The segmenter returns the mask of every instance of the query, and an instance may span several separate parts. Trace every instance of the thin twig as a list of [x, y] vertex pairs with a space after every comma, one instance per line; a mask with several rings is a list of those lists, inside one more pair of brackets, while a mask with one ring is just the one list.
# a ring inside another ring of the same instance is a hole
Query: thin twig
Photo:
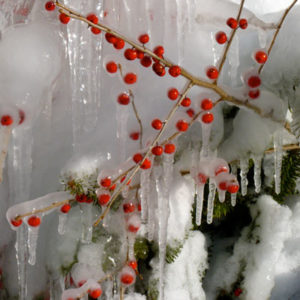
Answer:
[[[294, 0], [290, 6], [286, 9], [278, 25], [272, 40], [268, 50], [268, 57], [269, 57], [279, 32], [281, 28], [283, 23], [289, 12], [297, 2], [299, 0]], [[258, 73], [260, 74], [265, 64], [262, 64], [259, 68]]]
[[142, 122], [137, 110], [134, 99], [134, 95], [131, 89], [129, 89], [129, 94], [131, 98], [131, 102], [135, 115], [136, 118], [139, 124], [140, 130], [140, 135], [139, 139], [140, 143], [140, 149], [142, 149], [143, 145], [143, 127]]
[[122, 284], [120, 287], [120, 300], [124, 300], [125, 288]]

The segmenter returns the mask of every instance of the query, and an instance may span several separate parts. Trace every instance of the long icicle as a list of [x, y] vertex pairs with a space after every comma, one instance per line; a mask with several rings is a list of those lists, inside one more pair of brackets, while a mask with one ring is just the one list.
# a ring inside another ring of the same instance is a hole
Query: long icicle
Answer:
[[210, 224], [212, 223], [213, 219], [214, 202], [215, 198], [216, 190], [216, 186], [214, 180], [210, 179], [209, 180], [209, 193], [208, 197], [207, 212], [207, 223]]
[[242, 159], [240, 159], [240, 168], [241, 186], [241, 192], [242, 196], [245, 196], [247, 194], [247, 190], [248, 182], [247, 176], [249, 169], [249, 160], [244, 158]]
[[[236, 205], [237, 193], [231, 193], [231, 205], [234, 207]], [[234, 162], [232, 165], [231, 163], [231, 173], [236, 176], [237, 176], [237, 166]]]
[[202, 213], [203, 209], [204, 191], [204, 184], [197, 184], [196, 190], [197, 189], [196, 207], [196, 225], [200, 226], [201, 225]]
[[262, 156], [260, 155], [253, 155], [252, 160], [253, 158], [254, 166], [254, 177], [255, 191], [256, 193], [260, 193], [261, 187], [261, 170]]

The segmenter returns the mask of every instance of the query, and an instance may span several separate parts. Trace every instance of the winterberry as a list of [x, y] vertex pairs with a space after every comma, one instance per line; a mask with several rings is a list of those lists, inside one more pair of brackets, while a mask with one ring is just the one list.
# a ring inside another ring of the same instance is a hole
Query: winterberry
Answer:
[[48, 1], [47, 3], [46, 1], [45, 8], [47, 11], [51, 11], [55, 10], [56, 6], [54, 2], [52, 1]]
[[134, 224], [130, 224], [128, 227], [128, 231], [133, 232], [131, 233], [136, 233], [139, 229], [139, 227], [137, 226], [132, 225]]
[[93, 298], [91, 299], [96, 299], [100, 297], [102, 293], [102, 290], [98, 288], [99, 289], [89, 290], [89, 297]]
[[101, 32], [101, 30], [99, 28], [93, 27], [92, 26], [91, 31], [92, 33], [96, 35], [100, 34]]
[[263, 51], [257, 51], [255, 54], [255, 60], [258, 62], [256, 63], [263, 64], [267, 61], [268, 57], [267, 53], [266, 53]]
[[207, 99], [203, 99], [201, 102], [201, 108], [204, 110], [209, 110], [213, 108], [213, 103], [210, 99], [206, 98]]
[[237, 193], [239, 189], [239, 184], [237, 183], [232, 183], [227, 186], [227, 191], [232, 194]]
[[111, 61], [106, 64], [106, 68], [107, 72], [112, 73], [116, 73], [118, 69], [118, 66], [115, 62]]
[[188, 130], [189, 126], [189, 125], [186, 121], [182, 120], [180, 120], [176, 123], [176, 127], [179, 131], [183, 132]]
[[145, 54], [144, 53], [143, 51], [137, 50], [136, 51], [138, 60], [139, 59], [143, 59]]
[[170, 143], [168, 144], [166, 144], [164, 148], [164, 152], [168, 154], [171, 154], [175, 152], [176, 148], [176, 146], [174, 144]]
[[98, 24], [99, 19], [98, 18], [95, 14], [89, 14], [86, 18], [87, 20], [95, 24]]
[[100, 180], [100, 185], [103, 187], [110, 187], [112, 183], [111, 178], [107, 177], [105, 178], [104, 178]]
[[137, 79], [137, 75], [133, 73], [127, 73], [124, 77], [124, 82], [127, 84], [132, 84], [136, 83]]
[[133, 132], [130, 134], [130, 138], [133, 140], [138, 140], [140, 135], [140, 133], [138, 132]]
[[13, 124], [14, 123], [13, 118], [9, 115], [5, 115], [1, 117], [1, 124], [4, 126], [9, 126]]
[[179, 95], [179, 91], [175, 88], [171, 88], [173, 89], [169, 89], [168, 94], [168, 98], [171, 100], [175, 100], [177, 99]]
[[232, 18], [228, 18], [226, 23], [230, 28], [235, 29], [238, 27], [238, 23], [237, 20], [231, 17]]
[[214, 119], [214, 115], [212, 113], [208, 112], [204, 114], [203, 113], [201, 120], [202, 118], [203, 123], [208, 124], [212, 123]]
[[12, 218], [11, 223], [14, 227], [18, 227], [23, 223], [22, 219], [13, 219]]
[[71, 208], [71, 205], [68, 203], [67, 203], [63, 205], [60, 210], [62, 213], [68, 213]]
[[159, 57], [162, 58], [164, 53], [164, 48], [161, 46], [157, 46], [154, 50], [153, 52]]
[[223, 165], [219, 166], [215, 169], [215, 176], [220, 175], [218, 174], [225, 172], [223, 173], [228, 173], [229, 171], [228, 167]]
[[123, 209], [124, 213], [131, 213], [135, 211], [135, 205], [132, 203], [124, 203], [123, 205]]
[[141, 169], [150, 169], [152, 164], [151, 161], [151, 159], [150, 161], [147, 157], [141, 165]]
[[203, 173], [198, 173], [197, 177], [198, 179], [198, 183], [203, 184], [205, 184], [207, 180], [207, 176]]
[[129, 261], [128, 263], [128, 267], [129, 266], [134, 270], [136, 270], [138, 266], [137, 261]]
[[154, 72], [159, 76], [161, 76], [161, 77], [165, 75], [166, 71], [165, 72], [165, 67], [160, 63], [159, 62], [155, 62], [152, 67]]
[[195, 111], [191, 108], [186, 111], [186, 112], [190, 118], [193, 118], [195, 114]]
[[98, 203], [102, 206], [106, 205], [110, 200], [111, 197], [110, 196], [108, 193], [103, 194], [105, 193], [101, 194], [98, 196]]
[[134, 49], [126, 49], [124, 53], [125, 58], [129, 60], [135, 60], [137, 57], [137, 51]]
[[135, 155], [134, 153], [133, 160], [135, 163], [140, 163], [138, 162], [142, 161], [143, 157], [140, 153], [136, 153]]
[[178, 77], [181, 73], [181, 68], [178, 66], [176, 65], [169, 68], [169, 74], [174, 77]]
[[222, 44], [226, 43], [227, 39], [227, 36], [225, 32], [221, 31], [220, 31], [216, 33], [215, 38], [217, 42], [217, 43]]
[[107, 33], [106, 32], [105, 37], [107, 41], [108, 42], [112, 44], [115, 44], [117, 41], [117, 36], [116, 38], [113, 34]]
[[163, 147], [161, 146], [154, 146], [151, 151], [152, 151], [152, 153], [153, 155], [158, 156], [162, 155], [163, 151]]
[[249, 86], [249, 87], [254, 88], [256, 88], [261, 85], [261, 80], [259, 76], [255, 75], [249, 77], [247, 82]]
[[63, 24], [68, 24], [70, 20], [70, 17], [64, 13], [60, 13], [59, 18], [60, 22]]
[[77, 202], [82, 203], [86, 202], [86, 199], [88, 197], [84, 194], [77, 195], [79, 194], [77, 194], [75, 198]]
[[162, 121], [158, 119], [154, 119], [151, 124], [154, 129], [159, 130], [162, 128], [163, 124], [163, 123]]
[[139, 36], [139, 41], [143, 44], [144, 44], [148, 43], [150, 39], [148, 34], [143, 34]]
[[184, 107], [189, 107], [191, 104], [191, 99], [186, 97], [187, 98], [185, 98], [181, 101], [181, 105]]
[[118, 103], [122, 105], [128, 105], [130, 102], [130, 96], [128, 94], [124, 93], [123, 93], [119, 95], [118, 98]]
[[37, 216], [31, 216], [27, 221], [28, 224], [32, 227], [38, 227], [40, 225], [41, 221], [41, 219]]
[[152, 63], [152, 61], [150, 57], [148, 56], [144, 56], [141, 60], [140, 62], [142, 66], [146, 67], [150, 67]]
[[116, 184], [114, 184], [110, 186], [109, 189], [111, 191], [115, 190], [116, 186]]
[[242, 292], [242, 289], [241, 288], [237, 288], [234, 292], [234, 295], [237, 297], [239, 297]]
[[116, 38], [116, 40], [113, 44], [115, 49], [119, 50], [124, 48], [125, 44], [124, 40], [120, 39], [121, 38]]
[[254, 90], [250, 90], [248, 93], [248, 96], [252, 99], [257, 99], [260, 95], [260, 90], [258, 89]]
[[240, 19], [239, 23], [239, 27], [244, 30], [245, 29], [248, 27], [248, 21], [245, 19]]
[[217, 68], [212, 66], [213, 67], [209, 67], [206, 71], [206, 74], [208, 78], [212, 79], [216, 79], [218, 78], [219, 72], [218, 72]]
[[134, 277], [130, 274], [124, 273], [126, 274], [122, 274], [120, 279], [123, 284], [128, 285], [132, 284], [134, 281]]
[[220, 190], [226, 191], [227, 189], [227, 185], [226, 181], [221, 181], [223, 182], [220, 182], [218, 186]]

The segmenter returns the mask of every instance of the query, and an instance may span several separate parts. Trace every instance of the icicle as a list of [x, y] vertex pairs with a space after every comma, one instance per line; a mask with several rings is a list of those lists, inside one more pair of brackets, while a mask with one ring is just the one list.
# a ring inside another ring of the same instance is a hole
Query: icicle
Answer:
[[281, 172], [283, 155], [282, 140], [282, 136], [280, 132], [275, 132], [274, 137], [274, 166], [275, 172], [274, 176], [275, 182], [275, 190], [276, 194], [279, 194], [281, 189]]
[[260, 28], [261, 27], [257, 27], [258, 38], [259, 44], [261, 48], [265, 48], [267, 43], [267, 34], [265, 30]]
[[261, 188], [261, 170], [262, 156], [260, 155], [253, 155], [252, 160], [253, 158], [254, 164], [254, 176], [255, 192], [258, 193], [260, 192]]
[[172, 154], [164, 154], [163, 157], [163, 177], [165, 188], [166, 193], [169, 193], [170, 185], [173, 178], [174, 160], [174, 153]]
[[127, 123], [129, 115], [129, 107], [127, 106], [117, 104], [117, 110], [116, 114], [117, 122], [117, 137], [119, 144], [120, 157], [120, 161], [125, 161], [126, 157], [126, 149], [128, 133], [127, 127]]
[[134, 250], [134, 246], [136, 234], [130, 233], [129, 231], [128, 236], [128, 256], [129, 260], [135, 260]]
[[155, 229], [155, 211], [157, 203], [157, 194], [155, 188], [155, 186], [153, 186], [153, 182], [151, 180], [151, 192], [149, 201], [148, 206], [148, 220], [147, 224], [148, 238], [149, 241], [152, 241], [154, 237]]
[[[237, 193], [231, 193], [231, 205], [234, 207], [236, 205]], [[237, 165], [235, 164], [231, 164], [231, 173], [236, 176], [237, 174]]]
[[66, 213], [59, 213], [59, 217], [58, 232], [60, 235], [64, 235], [65, 233], [65, 227], [68, 217]]
[[217, 65], [219, 57], [219, 51], [217, 51], [217, 47], [215, 37], [215, 33], [213, 32], [211, 32], [211, 39], [212, 45], [213, 61], [213, 65]]
[[247, 190], [248, 182], [247, 176], [249, 169], [249, 160], [244, 158], [242, 159], [240, 159], [240, 168], [241, 186], [241, 192], [242, 196], [245, 196], [247, 194]]
[[201, 121], [202, 129], [202, 147], [200, 155], [200, 157], [207, 157], [209, 154], [209, 143], [211, 130], [211, 126], [209, 123], [209, 125], [202, 122]]
[[196, 225], [200, 226], [201, 224], [202, 213], [203, 207], [204, 190], [204, 186], [206, 186], [202, 184], [198, 184], [197, 187], [197, 191], [196, 208]]
[[150, 182], [150, 178], [151, 170], [141, 170], [140, 174], [140, 183], [141, 187], [140, 189], [141, 209], [141, 217], [142, 223], [146, 223], [147, 219], [148, 211], [148, 202], [149, 198]]
[[35, 227], [28, 226], [28, 241], [27, 243], [28, 247], [28, 251], [29, 255], [28, 262], [29, 264], [34, 265], [36, 261], [36, 253], [37, 243], [39, 231], [39, 226]]
[[26, 300], [27, 298], [27, 282], [26, 267], [27, 249], [28, 251], [27, 244], [27, 230], [24, 224], [23, 223], [16, 231], [16, 243], [15, 245], [17, 262], [19, 289], [19, 300]]
[[92, 239], [93, 229], [93, 215], [92, 213], [93, 209], [93, 205], [90, 203], [80, 203], [81, 217], [82, 227], [81, 242], [84, 243], [90, 243]]
[[207, 223], [210, 224], [212, 223], [213, 219], [214, 202], [216, 190], [216, 186], [214, 180], [210, 179], [209, 180], [209, 193], [208, 197], [207, 212]]
[[236, 35], [232, 42], [230, 54], [228, 58], [228, 62], [230, 67], [229, 75], [230, 73], [230, 81], [235, 87], [238, 83], [238, 70], [240, 62], [239, 43], [239, 37], [240, 36]]
[[176, 0], [177, 8], [177, 18], [176, 22], [177, 26], [177, 35], [176, 33], [177, 39], [178, 59], [178, 64], [181, 65], [184, 57], [185, 41], [186, 34], [185, 30], [186, 14], [186, 7], [182, 7], [183, 5], [183, 1], [179, 0]]

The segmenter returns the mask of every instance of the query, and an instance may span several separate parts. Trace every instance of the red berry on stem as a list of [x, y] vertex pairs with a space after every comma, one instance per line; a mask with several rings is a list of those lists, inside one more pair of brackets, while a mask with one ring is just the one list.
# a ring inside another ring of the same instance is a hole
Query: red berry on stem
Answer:
[[137, 50], [136, 49], [137, 57], [138, 59], [142, 59], [144, 56], [145, 55], [143, 51]]
[[144, 44], [148, 43], [150, 39], [148, 34], [143, 34], [139, 36], [139, 41], [143, 44]]
[[125, 45], [125, 44], [124, 40], [120, 39], [121, 38], [116, 38], [116, 40], [113, 45], [114, 45], [114, 48], [118, 50], [123, 49]]
[[154, 50], [153, 52], [159, 57], [162, 58], [164, 53], [164, 48], [161, 46], [157, 46]]
[[217, 43], [222, 44], [226, 43], [227, 39], [227, 36], [225, 32], [221, 31], [220, 31], [216, 33], [215, 38], [217, 42]]
[[227, 190], [228, 192], [233, 194], [238, 192], [239, 188], [239, 184], [237, 183], [232, 183], [227, 186]]
[[161, 77], [165, 75], [166, 71], [165, 72], [165, 67], [160, 63], [159, 62], [155, 62], [152, 67], [154, 72], [159, 76], [161, 76]]
[[63, 24], [68, 24], [70, 20], [70, 17], [63, 13], [60, 13], [59, 18], [60, 22]]
[[202, 119], [203, 123], [208, 124], [212, 123], [214, 119], [214, 115], [212, 113], [208, 112], [202, 115]]
[[135, 211], [135, 205], [132, 203], [127, 203], [123, 204], [123, 209], [124, 213], [131, 213]]
[[242, 292], [243, 292], [241, 288], [237, 288], [234, 292], [234, 295], [237, 297], [239, 297]]
[[124, 93], [123, 93], [119, 95], [118, 98], [118, 103], [122, 105], [128, 105], [130, 101], [130, 96], [128, 94]]
[[117, 39], [113, 34], [107, 33], [106, 32], [105, 37], [107, 41], [108, 42], [112, 44], [115, 44], [117, 41]]
[[144, 56], [141, 60], [140, 62], [142, 66], [147, 67], [151, 66], [152, 62], [151, 58], [148, 56]]
[[225, 191], [227, 190], [227, 184], [224, 180], [224, 182], [220, 182], [219, 185], [219, 189]]
[[140, 153], [136, 153], [135, 155], [134, 153], [133, 160], [135, 163], [139, 163], [143, 158], [143, 157]]
[[130, 138], [133, 140], [138, 140], [140, 135], [140, 133], [138, 132], [133, 132], [130, 134]]
[[137, 57], [137, 51], [134, 49], [126, 49], [124, 53], [125, 58], [129, 60], [135, 60]]
[[15, 220], [17, 219], [13, 219], [12, 218], [11, 223], [13, 226], [18, 227], [23, 223], [22, 219], [19, 219]]
[[168, 154], [171, 154], [175, 152], [176, 148], [176, 146], [174, 144], [170, 143], [168, 144], [166, 144], [164, 148], [164, 152]]
[[71, 208], [71, 205], [68, 203], [67, 203], [63, 205], [60, 210], [62, 213], [68, 213]]
[[208, 78], [213, 79], [217, 79], [219, 74], [219, 73], [216, 67], [210, 67], [206, 70], [206, 74]]
[[96, 35], [100, 34], [101, 32], [101, 30], [99, 28], [93, 27], [92, 26], [91, 31], [92, 33]]
[[98, 203], [102, 206], [106, 205], [110, 200], [110, 198], [111, 198], [109, 194], [100, 194], [98, 197]]
[[94, 14], [90, 14], [87, 16], [87, 20], [95, 24], [97, 24], [99, 20], [97, 16]]
[[55, 10], [56, 6], [54, 2], [52, 1], [48, 1], [47, 3], [46, 1], [45, 8], [47, 11], [51, 11]]
[[138, 266], [137, 261], [129, 261], [128, 263], [128, 267], [129, 266], [134, 270], [136, 270]]
[[239, 27], [244, 30], [245, 29], [248, 27], [248, 21], [245, 19], [240, 19], [239, 23]]
[[35, 216], [31, 216], [27, 221], [28, 224], [32, 227], [38, 227], [40, 225], [41, 221], [41, 219], [39, 217]]
[[151, 159], [150, 161], [147, 157], [143, 163], [142, 162], [141, 169], [150, 169], [152, 164], [151, 161]]
[[248, 96], [252, 99], [257, 99], [260, 95], [260, 90], [258, 89], [254, 90], [250, 90], [248, 93]]
[[176, 65], [169, 68], [169, 74], [174, 77], [178, 77], [181, 73], [181, 68], [178, 66]]
[[249, 86], [249, 87], [254, 88], [256, 88], [261, 85], [261, 80], [259, 76], [255, 75], [249, 77], [247, 82]]
[[127, 273], [123, 274], [122, 274], [120, 279], [123, 284], [129, 285], [133, 283], [134, 281], [134, 277], [130, 274], [125, 274]]
[[154, 119], [151, 124], [154, 129], [159, 130], [162, 128], [163, 124], [163, 123], [162, 121], [158, 119]]
[[186, 113], [187, 113], [189, 117], [193, 118], [195, 114], [195, 111], [191, 108], [187, 110]]
[[185, 107], [189, 107], [191, 103], [191, 99], [186, 97], [186, 98], [183, 99], [181, 103], [182, 106]]
[[175, 100], [177, 99], [179, 95], [179, 91], [175, 88], [173, 88], [169, 90], [168, 93], [168, 98], [171, 100]]
[[133, 73], [127, 73], [124, 77], [124, 82], [127, 84], [132, 84], [136, 83], [137, 79], [137, 75]]
[[267, 61], [268, 57], [267, 53], [266, 53], [263, 51], [257, 51], [255, 54], [255, 60], [258, 62], [256, 63], [263, 64]]
[[225, 172], [223, 173], [228, 173], [229, 171], [228, 167], [223, 165], [220, 166], [215, 169], [215, 176], [220, 175], [218, 174]]
[[87, 198], [85, 194], [78, 195], [78, 193], [75, 198], [77, 202], [81, 203], [86, 202], [86, 198]]
[[238, 27], [238, 23], [237, 20], [231, 17], [232, 18], [228, 18], [226, 23], [230, 28], [235, 29]]
[[118, 67], [116, 63], [112, 61], [111, 61], [107, 63], [106, 66], [106, 70], [110, 73], [116, 73], [118, 69]]
[[100, 185], [104, 187], [108, 187], [111, 186], [112, 182], [110, 178], [108, 177], [104, 178], [100, 180]]
[[135, 226], [131, 224], [128, 226], [128, 230], [133, 233], [136, 233], [139, 229], [140, 228]]
[[89, 296], [94, 299], [96, 299], [101, 296], [102, 292], [102, 290], [100, 289], [95, 289], [90, 291], [89, 292]]
[[204, 110], [209, 110], [213, 108], [213, 103], [210, 99], [206, 98], [208, 99], [203, 99], [201, 102], [201, 108]]
[[182, 120], [180, 120], [176, 123], [176, 127], [179, 131], [183, 132], [188, 130], [189, 126], [189, 125], [186, 121]]
[[13, 124], [14, 123], [13, 118], [9, 115], [5, 115], [1, 117], [1, 124], [4, 126], [9, 126]]
[[163, 151], [163, 147], [159, 146], [154, 146], [151, 151], [152, 151], [152, 154], [158, 156], [162, 155]]
[[198, 179], [198, 182], [201, 184], [205, 184], [207, 180], [207, 176], [206, 175], [202, 173], [198, 173], [198, 177], [197, 175]]

